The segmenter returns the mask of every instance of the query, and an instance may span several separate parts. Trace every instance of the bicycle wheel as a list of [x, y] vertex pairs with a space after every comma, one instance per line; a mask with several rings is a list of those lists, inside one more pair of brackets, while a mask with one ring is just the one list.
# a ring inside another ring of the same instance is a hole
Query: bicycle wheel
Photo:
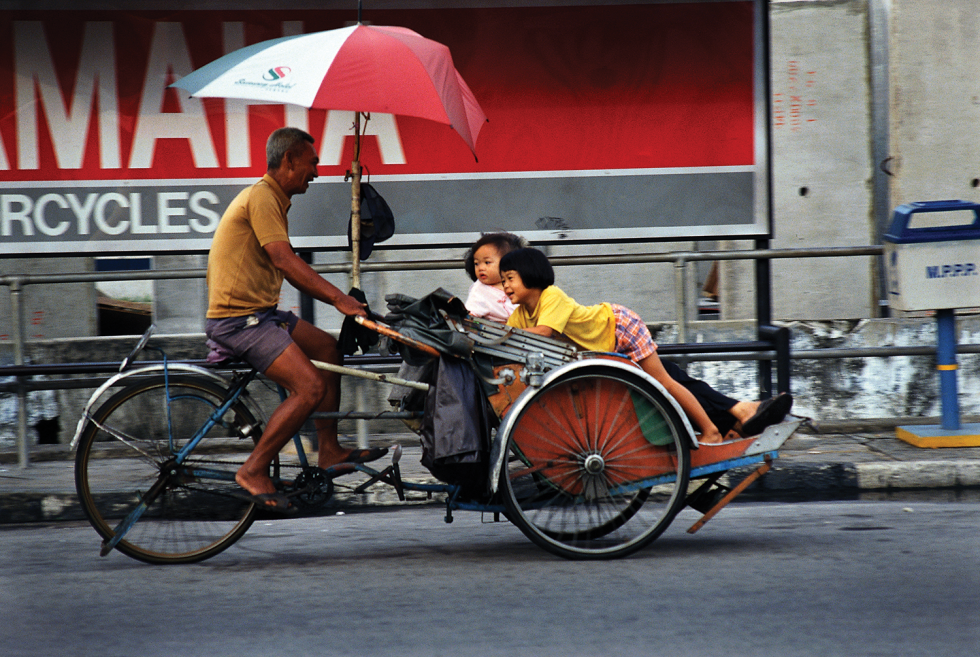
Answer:
[[499, 480], [509, 518], [536, 544], [557, 555], [574, 559], [598, 559], [625, 556], [647, 545], [660, 535], [683, 507], [690, 469], [689, 438], [678, 414], [662, 393], [640, 375], [618, 367], [601, 364], [579, 368], [557, 377], [515, 406], [516, 417], [508, 423], [505, 464]]
[[[251, 411], [239, 400], [213, 427], [181, 466], [174, 465], [173, 456], [188, 442], [222, 402], [226, 392], [219, 384], [195, 376], [170, 376], [168, 388], [162, 375], [147, 378], [114, 394], [96, 410], [81, 436], [75, 463], [76, 489], [83, 507], [95, 530], [105, 539], [113, 539], [115, 528], [140, 502], [155, 485], [159, 491], [137, 523], [128, 530], [115, 548], [136, 559], [151, 563], [186, 563], [204, 560], [224, 550], [241, 537], [252, 523], [256, 512], [254, 504], [231, 495], [241, 491], [234, 481], [234, 474], [253, 446], [252, 440], [242, 441], [247, 436], [259, 437], [261, 431]], [[212, 475], [191, 472], [194, 467], [211, 469]]]

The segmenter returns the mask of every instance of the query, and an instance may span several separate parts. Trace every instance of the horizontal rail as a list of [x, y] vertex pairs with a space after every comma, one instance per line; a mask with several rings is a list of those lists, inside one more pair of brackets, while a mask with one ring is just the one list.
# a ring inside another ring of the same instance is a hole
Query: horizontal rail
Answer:
[[[18, 365], [0, 366], [0, 377], [9, 376], [30, 376], [37, 375], [114, 373], [119, 370], [120, 362], [92, 362]], [[344, 357], [344, 363], [355, 367], [386, 366], [398, 366], [401, 361], [399, 356], [366, 355]], [[251, 367], [244, 363], [211, 363], [204, 359], [180, 359], [179, 362], [204, 368], [225, 371], [246, 370]], [[165, 361], [139, 361], [139, 365], [163, 365]]]
[[[883, 252], [883, 246], [870, 246], [796, 248], [787, 249], [716, 251], [685, 251], [639, 254], [627, 254], [572, 256], [548, 256], [553, 266], [595, 266], [625, 264], [668, 263], [728, 260], [745, 260], [869, 256], [880, 256]], [[12, 286], [17, 285], [57, 284], [112, 281], [185, 279], [206, 277], [206, 268], [187, 269], [59, 274], [0, 275], [0, 285]], [[368, 262], [361, 263], [361, 272], [415, 271], [460, 269], [460, 262], [457, 258], [444, 260]], [[319, 273], [350, 273], [350, 263], [331, 264], [312, 264], [312, 268]]]
[[773, 343], [768, 341], [747, 341], [745, 342], [725, 342], [657, 344], [658, 355], [693, 354], [711, 354], [757, 352], [773, 350]]
[[310, 419], [364, 420], [382, 420], [389, 419], [402, 420], [417, 419], [422, 417], [422, 412], [416, 411], [383, 411], [377, 412], [355, 411], [339, 411], [337, 412], [315, 412], [310, 415]]
[[[683, 343], [658, 344], [658, 354], [663, 357], [682, 356], [688, 360], [769, 360], [776, 357], [772, 343], [764, 340], [743, 342]], [[829, 348], [791, 351], [790, 360], [915, 356], [930, 356], [936, 354], [937, 346], [888, 346], [882, 347]], [[97, 362], [9, 365], [0, 366], [0, 378], [61, 375], [108, 374], [118, 372], [119, 361], [109, 362]], [[382, 371], [396, 371], [402, 360], [400, 356], [369, 355], [346, 356], [344, 363], [352, 367], [362, 367]], [[247, 365], [212, 364], [202, 359], [181, 359], [181, 363], [225, 371], [248, 369]], [[957, 353], [980, 353], [980, 344], [961, 344], [956, 347]], [[140, 361], [139, 365], [162, 365], [164, 361]], [[46, 380], [47, 384], [56, 380]]]

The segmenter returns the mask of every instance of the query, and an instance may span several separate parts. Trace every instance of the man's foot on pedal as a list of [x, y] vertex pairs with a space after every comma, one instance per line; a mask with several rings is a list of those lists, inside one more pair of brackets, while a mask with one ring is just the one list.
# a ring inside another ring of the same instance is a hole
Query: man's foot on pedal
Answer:
[[[250, 478], [245, 474], [244, 467], [236, 473], [235, 480], [242, 490], [240, 493], [233, 493], [233, 496], [253, 503], [261, 509], [275, 513], [290, 515], [297, 513], [299, 509], [290, 503], [289, 499], [283, 492], [275, 490], [275, 484], [267, 477]], [[250, 489], [270, 487], [274, 489], [272, 492], [254, 492]]]
[[376, 447], [368, 449], [353, 449], [350, 453], [344, 460], [345, 463], [365, 463], [374, 461], [380, 459], [388, 453], [388, 448], [384, 447]]
[[[389, 450], [385, 447], [377, 447], [366, 449], [353, 449], [348, 452], [342, 457], [338, 455], [320, 453], [320, 459], [319, 467], [323, 470], [337, 469], [343, 466], [353, 466], [357, 464], [367, 463], [381, 458], [387, 454]], [[337, 459], [328, 462], [324, 464], [324, 459]]]
[[258, 509], [284, 515], [293, 515], [299, 512], [299, 508], [291, 504], [288, 498], [284, 493], [278, 492], [274, 493], [250, 494], [247, 492], [241, 497], [254, 503]]

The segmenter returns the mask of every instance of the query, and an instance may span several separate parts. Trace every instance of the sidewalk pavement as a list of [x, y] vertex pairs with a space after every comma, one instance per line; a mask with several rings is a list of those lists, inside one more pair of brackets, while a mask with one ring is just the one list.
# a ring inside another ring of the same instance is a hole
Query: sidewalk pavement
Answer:
[[[897, 439], [893, 428], [860, 427], [860, 431], [833, 433], [797, 433], [783, 445], [771, 471], [750, 487], [736, 501], [779, 501], [889, 499], [918, 496], [927, 493], [945, 500], [980, 498], [980, 447], [954, 448], [919, 448]], [[74, 490], [74, 453], [65, 445], [43, 445], [31, 449], [31, 464], [24, 468], [19, 467], [15, 450], [0, 451], [0, 524], [85, 520]], [[436, 493], [431, 500], [421, 493], [409, 493], [407, 501], [399, 501], [392, 487], [377, 483], [364, 493], [356, 494], [350, 491], [357, 481], [342, 490], [338, 483], [363, 475], [358, 474], [339, 479], [334, 497], [313, 514], [392, 509], [421, 504], [442, 504], [444, 496]], [[402, 444], [404, 452], [400, 464], [403, 479], [435, 481], [420, 463], [421, 449], [415, 435], [373, 435], [371, 445]], [[744, 470], [729, 472], [729, 480], [737, 483]], [[386, 464], [387, 456], [377, 467], [381, 470]]]

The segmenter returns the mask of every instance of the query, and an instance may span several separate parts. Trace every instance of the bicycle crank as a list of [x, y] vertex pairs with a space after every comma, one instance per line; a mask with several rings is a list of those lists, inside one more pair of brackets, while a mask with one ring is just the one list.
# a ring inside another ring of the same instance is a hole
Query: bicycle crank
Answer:
[[308, 467], [303, 469], [293, 482], [292, 490], [287, 490], [287, 494], [290, 498], [294, 498], [304, 505], [310, 507], [317, 507], [322, 506], [332, 497], [334, 489], [333, 479], [318, 467]]

